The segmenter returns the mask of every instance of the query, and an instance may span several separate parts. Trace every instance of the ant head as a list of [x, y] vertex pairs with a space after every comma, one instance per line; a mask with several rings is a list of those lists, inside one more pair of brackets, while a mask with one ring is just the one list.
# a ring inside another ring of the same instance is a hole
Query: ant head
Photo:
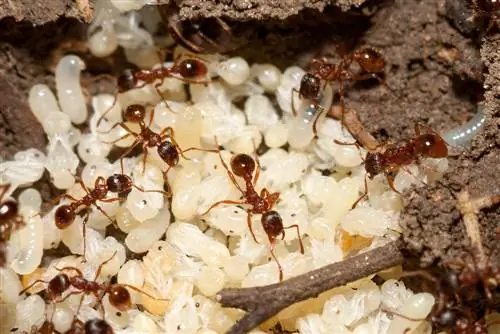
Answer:
[[450, 328], [455, 325], [458, 319], [458, 317], [455, 310], [450, 309], [445, 309], [437, 315], [432, 317], [431, 322], [432, 320], [432, 323], [436, 324], [440, 327], [445, 328]]
[[11, 200], [7, 200], [0, 204], [0, 221], [5, 220], [11, 219], [12, 218], [18, 214], [18, 205], [16, 201]]
[[113, 334], [114, 332], [112, 328], [106, 321], [99, 319], [91, 319], [86, 322], [84, 326], [85, 332], [85, 333], [92, 334]]
[[106, 183], [107, 189], [112, 192], [115, 193], [119, 194], [124, 192], [130, 190], [132, 185], [132, 180], [127, 175], [121, 174], [113, 174], [107, 178]]
[[313, 74], [307, 73], [302, 77], [299, 92], [301, 97], [308, 99], [314, 99], [318, 98], [321, 86], [321, 79]]
[[441, 136], [435, 133], [426, 133], [426, 134], [419, 135], [415, 141], [415, 147], [416, 151], [426, 157], [435, 158], [442, 158], [448, 156], [448, 151], [446, 143]]
[[362, 47], [356, 51], [353, 55], [353, 59], [358, 63], [361, 68], [367, 72], [372, 73], [376, 73], [383, 72], [385, 67], [385, 61], [383, 56], [381, 52], [371, 47]]
[[261, 221], [263, 228], [267, 235], [274, 238], [284, 231], [282, 219], [280, 215], [277, 211], [272, 210], [262, 214]]
[[110, 287], [109, 292], [109, 300], [112, 305], [116, 308], [121, 311], [126, 311], [130, 309], [132, 305], [131, 296], [127, 289], [123, 285], [115, 284]]
[[125, 69], [122, 73], [118, 78], [117, 83], [119, 92], [122, 93], [132, 89], [136, 87], [137, 83], [137, 80], [134, 74], [134, 71], [130, 69]]
[[126, 108], [124, 115], [125, 120], [134, 123], [138, 123], [144, 120], [146, 112], [146, 110], [144, 106], [137, 104], [132, 104]]
[[49, 294], [49, 299], [53, 300], [61, 296], [65, 290], [66, 291], [70, 286], [70, 282], [69, 278], [66, 274], [62, 273], [57, 275], [49, 281], [47, 290]]
[[254, 159], [250, 156], [246, 154], [238, 154], [234, 156], [233, 156], [230, 163], [231, 164], [231, 168], [234, 174], [240, 177], [244, 177], [245, 176], [250, 175], [254, 172], [255, 168], [255, 163]]
[[385, 162], [383, 158], [383, 155], [377, 152], [375, 153], [368, 152], [365, 159], [365, 169], [369, 178], [372, 179], [377, 175], [383, 172], [384, 172]]
[[183, 60], [179, 65], [179, 73], [182, 77], [186, 78], [191, 79], [202, 77], [206, 75], [208, 71], [206, 66], [202, 61], [195, 59], [190, 58]]
[[64, 229], [68, 227], [74, 222], [75, 218], [75, 213], [73, 208], [69, 205], [63, 205], [59, 207], [58, 207], [55, 213], [55, 223], [58, 229]]
[[158, 145], [157, 151], [162, 160], [166, 162], [169, 166], [175, 166], [178, 164], [179, 160], [179, 153], [176, 146], [169, 140], [165, 140]]

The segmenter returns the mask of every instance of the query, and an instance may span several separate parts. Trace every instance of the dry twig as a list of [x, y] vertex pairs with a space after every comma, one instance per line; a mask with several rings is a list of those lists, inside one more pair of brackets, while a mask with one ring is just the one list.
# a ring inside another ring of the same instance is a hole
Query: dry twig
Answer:
[[316, 297], [320, 294], [333, 288], [341, 286], [367, 276], [403, 263], [403, 257], [394, 241], [386, 245], [344, 260], [287, 280], [281, 283], [260, 287], [237, 289], [224, 289], [217, 294], [217, 300], [225, 307], [239, 308], [248, 312], [229, 330], [228, 334], [246, 333], [285, 308], [295, 303]]
[[[345, 126], [355, 139], [365, 148], [370, 151], [374, 151], [378, 148], [379, 144], [375, 138], [366, 130], [360, 120], [355, 110], [349, 109], [344, 109], [344, 120]], [[338, 106], [333, 106], [327, 114], [338, 120], [342, 120], [342, 109]]]

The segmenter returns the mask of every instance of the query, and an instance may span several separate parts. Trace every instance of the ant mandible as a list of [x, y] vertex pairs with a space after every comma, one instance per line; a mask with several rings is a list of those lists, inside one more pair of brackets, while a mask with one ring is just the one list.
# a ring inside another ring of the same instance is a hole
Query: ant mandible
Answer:
[[[37, 283], [47, 283], [47, 289], [46, 287], [48, 298], [54, 303], [59, 303], [64, 301], [72, 295], [82, 294], [80, 300], [79, 305], [75, 314], [78, 314], [85, 295], [93, 295], [100, 304], [104, 314], [104, 309], [102, 305], [100, 293], [108, 293], [110, 304], [120, 311], [127, 311], [131, 309], [132, 305], [132, 301], [131, 296], [127, 288], [131, 289], [148, 297], [154, 300], [165, 301], [169, 300], [157, 298], [134, 286], [126, 284], [114, 284], [100, 283], [96, 282], [104, 266], [111, 261], [116, 254], [116, 250], [111, 257], [99, 265], [92, 281], [85, 279], [80, 269], [73, 267], [56, 268], [60, 273], [47, 282], [42, 280], [36, 280], [18, 294], [21, 295], [27, 291]], [[69, 276], [62, 271], [72, 271], [76, 272], [77, 276]], [[62, 298], [63, 293], [72, 287], [77, 291], [72, 291]]]
[[[247, 211], [247, 225], [255, 242], [258, 242], [252, 228], [252, 224], [251, 220], [252, 214], [261, 214], [261, 223], [270, 243], [270, 252], [278, 267], [279, 273], [279, 281], [283, 281], [283, 273], [282, 268], [277, 258], [274, 253], [274, 249], [278, 238], [281, 234], [282, 241], [285, 236], [285, 229], [296, 228], [299, 240], [301, 253], [304, 254], [304, 249], [300, 233], [299, 226], [296, 224], [284, 227], [281, 215], [277, 211], [271, 210], [281, 195], [277, 192], [271, 193], [264, 187], [259, 194], [254, 188], [258, 180], [261, 168], [258, 158], [255, 160], [247, 154], [238, 154], [232, 157], [230, 162], [231, 170], [225, 163], [219, 150], [218, 152], [222, 164], [226, 170], [231, 181], [242, 194], [244, 198], [244, 201], [222, 200], [213, 204], [201, 215], [205, 215], [218, 205], [225, 204], [231, 204], [240, 205], [247, 204], [251, 206]], [[245, 190], [243, 190], [237, 182], [235, 175], [242, 178], [245, 182]], [[252, 178], [252, 176], [255, 170], [255, 174]]]
[[[350, 81], [361, 81], [373, 78], [377, 80], [392, 92], [390, 88], [380, 76], [384, 72], [385, 66], [385, 61], [382, 53], [378, 50], [372, 47], [365, 46], [348, 55], [344, 56], [338, 64], [329, 63], [325, 58], [317, 59], [313, 59], [310, 66], [310, 71], [302, 77], [299, 89], [294, 88], [292, 91], [292, 110], [295, 117], [297, 114], [294, 104], [294, 93], [298, 93], [300, 98], [312, 101], [315, 106], [320, 107], [320, 111], [315, 118], [313, 125], [314, 134], [316, 134], [316, 123], [322, 113], [329, 110], [330, 106], [327, 109], [320, 106], [321, 93], [327, 83], [336, 82], [339, 84], [339, 93], [341, 113], [341, 124], [344, 125], [345, 96], [344, 89], [344, 83]], [[357, 63], [363, 72], [361, 73], [355, 73], [351, 68], [353, 62]]]
[[162, 130], [159, 134], [150, 129], [154, 115], [154, 111], [152, 111], [150, 117], [148, 126], [144, 121], [146, 114], [146, 110], [144, 106], [138, 104], [134, 104], [127, 107], [124, 115], [127, 122], [138, 124], [140, 128], [140, 132], [138, 133], [132, 130], [124, 123], [116, 123], [109, 131], [118, 126], [122, 127], [127, 133], [115, 140], [107, 143], [113, 144], [130, 136], [135, 137], [135, 140], [127, 151], [121, 155], [120, 162], [123, 171], [122, 158], [128, 154], [137, 146], [142, 144], [144, 154], [143, 159], [143, 174], [145, 171], [148, 152], [148, 148], [156, 147], [158, 154], [163, 161], [169, 166], [168, 169], [178, 165], [180, 156], [189, 159], [183, 154], [193, 150], [209, 152], [217, 152], [217, 150], [204, 149], [192, 147], [182, 150], [175, 140], [173, 127], [168, 127]]
[[[378, 149], [374, 152], [368, 152], [364, 160], [365, 167], [364, 192], [352, 205], [353, 210], [361, 200], [367, 196], [368, 192], [367, 181], [367, 176], [370, 180], [379, 174], [384, 173], [391, 189], [397, 193], [401, 194], [394, 186], [394, 182], [395, 174], [405, 166], [415, 163], [420, 163], [422, 158], [444, 158], [448, 156], [448, 151], [447, 144], [441, 136], [428, 127], [416, 123], [415, 128], [416, 137], [400, 145], [392, 144], [380, 145]], [[342, 145], [354, 145], [359, 149], [360, 147], [358, 143], [345, 143], [335, 140], [336, 143]], [[421, 126], [427, 129], [426, 133], [421, 133]]]
[[24, 221], [23, 217], [19, 213], [19, 209], [18, 204], [16, 201], [9, 199], [4, 201], [3, 198], [7, 192], [11, 185], [7, 184], [5, 185], [0, 185], [0, 267], [4, 267], [6, 261], [5, 246], [6, 242], [10, 239], [12, 232], [24, 226]]

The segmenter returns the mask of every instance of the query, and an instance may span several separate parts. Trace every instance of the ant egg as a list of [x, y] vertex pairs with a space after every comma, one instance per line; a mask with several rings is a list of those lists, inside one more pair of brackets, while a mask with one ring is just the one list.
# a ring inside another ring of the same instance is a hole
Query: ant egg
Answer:
[[[320, 315], [314, 313], [299, 318], [297, 321], [296, 326], [298, 330], [301, 334], [305, 334], [328, 333], [328, 332], [335, 333], [344, 334], [344, 332], [340, 330], [336, 329], [335, 331], [329, 331], [326, 327], [326, 323], [322, 320]], [[347, 330], [344, 331], [347, 333]]]
[[48, 86], [43, 84], [36, 84], [30, 89], [28, 101], [31, 109], [33, 113], [39, 122], [43, 124], [44, 119], [49, 113], [54, 112], [60, 112], [59, 106], [55, 96]]
[[236, 152], [248, 154], [252, 154], [258, 146], [259, 147], [262, 141], [262, 136], [258, 129], [254, 126], [248, 125], [243, 128], [237, 136], [230, 141], [227, 145], [227, 149], [231, 151]]
[[159, 208], [152, 207], [150, 201], [150, 197], [148, 193], [142, 192], [136, 189], [132, 189], [132, 190], [127, 197], [126, 206], [134, 218], [140, 222], [143, 222], [148, 219], [154, 218], [159, 213]]
[[276, 123], [276, 124], [269, 126], [266, 131], [264, 136], [264, 140], [267, 146], [271, 148], [277, 148], [283, 146], [287, 143], [288, 137], [288, 129], [286, 125], [282, 123]]
[[39, 191], [34, 188], [29, 188], [23, 191], [22, 191], [20, 195], [18, 196], [18, 200], [20, 207], [29, 207], [32, 211], [37, 212], [39, 211], [42, 203], [42, 198]]
[[160, 211], [158, 216], [154, 219], [149, 219], [144, 221], [137, 227], [130, 231], [125, 240], [127, 247], [132, 251], [136, 253], [141, 253], [149, 250], [152, 244], [161, 238], [161, 237], [165, 232], [170, 223], [170, 212], [167, 205]]
[[195, 285], [199, 289], [201, 293], [208, 297], [214, 296], [218, 292], [223, 288], [226, 281], [224, 272], [218, 268], [210, 267], [203, 267], [196, 278]]
[[45, 303], [41, 296], [37, 295], [32, 295], [17, 303], [16, 308], [16, 319], [19, 330], [23, 331], [30, 332], [33, 327], [37, 328], [41, 326], [45, 320]]
[[239, 57], [234, 57], [224, 61], [220, 62], [217, 67], [216, 72], [221, 78], [229, 84], [234, 86], [239, 85], [245, 82], [249, 76], [250, 70], [248, 63], [243, 58]]
[[74, 177], [69, 171], [65, 170], [60, 170], [58, 174], [53, 175], [53, 180], [52, 178], [53, 184], [54, 186], [59, 189], [68, 189], [72, 187], [75, 183], [75, 179]]
[[194, 217], [198, 209], [199, 209], [198, 202], [201, 196], [198, 186], [192, 186], [194, 187], [184, 188], [177, 192], [174, 192], [171, 205], [174, 216], [179, 220], [188, 220]]
[[396, 310], [400, 308], [403, 304], [413, 293], [405, 288], [404, 282], [393, 279], [389, 279], [381, 285], [382, 302], [383, 306], [391, 310]]
[[81, 136], [82, 136], [81, 131], [77, 128], [71, 125], [71, 126], [68, 132], [67, 133], [68, 138], [68, 142], [71, 147], [73, 147], [80, 142]]
[[[276, 98], [280, 109], [289, 114], [292, 114], [292, 89], [294, 88], [298, 89], [299, 88], [302, 77], [305, 73], [305, 71], [299, 67], [293, 66], [286, 69], [282, 76], [280, 84], [276, 90]], [[299, 106], [301, 101], [298, 94], [293, 93], [294, 101], [294, 105]]]
[[125, 205], [122, 205], [118, 210], [116, 215], [116, 219], [117, 225], [120, 229], [122, 231], [126, 233], [128, 233], [141, 224], [141, 222], [140, 222], [134, 218], [134, 217]]
[[[141, 333], [158, 333], [160, 332], [158, 327], [154, 320], [150, 317], [144, 313], [138, 313], [133, 319], [130, 325], [133, 329]], [[164, 315], [164, 311], [163, 313], [160, 313], [160, 315]], [[150, 313], [155, 314], [151, 312], [150, 310]]]
[[348, 212], [341, 220], [341, 225], [344, 230], [354, 235], [360, 235], [366, 237], [384, 236], [388, 230], [400, 230], [397, 220], [397, 216], [386, 212], [369, 207], [363, 207], [359, 206]]
[[80, 216], [76, 216], [74, 222], [69, 226], [61, 231], [61, 240], [70, 250], [74, 254], [83, 254], [83, 220]]
[[278, 123], [278, 115], [271, 102], [266, 96], [258, 94], [250, 96], [245, 102], [244, 110], [247, 116], [248, 124], [257, 126], [259, 130], [263, 132], [269, 127]]
[[138, 288], [142, 287], [144, 283], [144, 271], [140, 260], [128, 260], [120, 269], [118, 273], [117, 280], [118, 284], [128, 284]]
[[281, 79], [281, 73], [279, 69], [275, 66], [271, 64], [257, 64], [252, 66], [251, 70], [257, 78], [259, 83], [267, 92], [271, 92], [275, 90], [279, 86]]
[[[168, 300], [156, 300], [151, 298], [144, 294], [140, 294], [140, 302], [143, 307], [150, 313], [156, 316], [160, 316], [164, 315], [169, 308], [172, 303]], [[142, 287], [143, 291], [157, 298], [161, 298], [161, 297], [155, 289], [147, 284]]]
[[228, 258], [227, 257], [223, 264], [223, 269], [229, 280], [235, 282], [239, 282], [243, 280], [249, 271], [249, 264], [248, 260], [243, 256], [239, 255], [235, 255]]
[[[22, 288], [26, 288], [30, 285], [36, 280], [43, 280], [43, 277], [46, 272], [46, 268], [42, 267], [39, 267], [30, 273], [22, 276]], [[45, 289], [45, 284], [42, 282], [38, 282], [26, 291], [26, 293], [33, 294], [34, 294], [38, 293]]]
[[399, 333], [408, 329], [412, 330], [418, 327], [422, 321], [424, 321], [434, 305], [435, 299], [433, 295], [429, 293], [418, 293], [409, 297], [397, 311], [399, 313], [411, 319], [423, 319], [419, 321], [412, 320], [399, 316], [395, 313], [394, 318], [391, 322], [388, 329], [388, 333], [394, 334]]
[[14, 271], [9, 268], [0, 268], [0, 298], [2, 302], [9, 304], [15, 304], [23, 298], [19, 294], [23, 288], [19, 279], [19, 277]]
[[71, 329], [74, 314], [66, 303], [57, 303], [55, 311], [52, 317], [52, 321], [55, 330], [61, 333], [64, 333]]
[[98, 137], [94, 135], [89, 133], [83, 135], [78, 145], [77, 150], [78, 154], [82, 160], [86, 163], [90, 163], [96, 161], [100, 161], [104, 160], [109, 153], [111, 149], [111, 145], [101, 142]]
[[42, 125], [47, 135], [47, 136], [51, 137], [58, 134], [64, 134], [68, 132], [71, 128], [71, 122], [69, 117], [66, 113], [58, 112], [51, 112], [46, 115], [45, 116], [42, 121]]
[[184, 188], [190, 188], [199, 185], [201, 182], [201, 177], [199, 169], [192, 165], [193, 164], [189, 164], [184, 166], [176, 172], [175, 178], [172, 178], [169, 172], [169, 179], [174, 181], [170, 181], [171, 189], [174, 194], [180, 191]]
[[91, 102], [95, 115], [99, 115], [99, 118], [105, 112], [105, 119], [109, 121], [109, 122], [113, 124], [122, 120], [122, 107], [119, 100], [114, 96], [110, 94], [98, 94], [100, 95], [93, 96]]
[[95, 57], [102, 58], [110, 56], [117, 49], [118, 45], [118, 41], [115, 33], [113, 29], [108, 29], [104, 28], [91, 35], [88, 40], [88, 44], [89, 50]]
[[57, 94], [62, 111], [66, 113], [75, 124], [82, 124], [87, 118], [87, 109], [85, 100], [80, 83], [80, 73], [85, 67], [85, 63], [78, 57], [74, 55], [66, 55], [58, 63], [55, 72], [55, 77]]

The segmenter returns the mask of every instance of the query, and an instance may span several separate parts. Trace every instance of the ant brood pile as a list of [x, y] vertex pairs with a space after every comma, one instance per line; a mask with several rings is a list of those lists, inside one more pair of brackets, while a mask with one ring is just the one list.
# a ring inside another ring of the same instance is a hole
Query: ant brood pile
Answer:
[[[0, 223], [6, 224], [1, 242], [6, 251], [5, 266], [0, 269], [1, 329], [16, 332], [132, 333], [137, 332], [194, 333], [224, 333], [242, 316], [242, 311], [221, 308], [213, 296], [224, 287], [251, 287], [279, 282], [398, 238], [398, 215], [402, 208], [401, 192], [410, 186], [432, 181], [446, 169], [446, 146], [432, 130], [417, 134], [404, 145], [382, 145], [376, 153], [351, 145], [355, 141], [340, 122], [323, 116], [332, 103], [336, 83], [341, 82], [340, 97], [343, 106], [343, 83], [373, 77], [379, 79], [381, 89], [385, 89], [383, 54], [371, 48], [360, 48], [337, 64], [316, 60], [309, 72], [294, 66], [282, 72], [272, 64], [249, 64], [242, 58], [195, 54], [181, 47], [173, 47], [172, 61], [158, 63], [158, 47], [167, 47], [151, 38], [160, 17], [151, 11], [122, 13], [109, 2], [100, 1], [96, 20], [89, 30], [89, 48], [97, 58], [111, 54], [118, 45], [125, 48], [128, 59], [143, 69], [126, 71], [117, 81], [117, 95], [84, 96], [79, 75], [86, 68], [82, 60], [70, 54], [59, 61], [55, 76], [57, 96], [45, 85], [34, 85], [29, 96], [30, 106], [50, 139], [46, 152], [31, 150], [20, 153], [0, 169], [1, 183], [11, 185], [0, 206]], [[268, 326], [278, 321], [287, 329], [307, 333], [394, 333], [403, 326], [424, 334], [434, 299], [429, 293], [415, 294], [395, 280], [388, 280], [380, 287], [367, 278], [290, 308], [273, 318]], [[20, 216], [6, 197], [19, 187], [26, 187], [39, 179], [46, 168], [53, 183], [61, 192], [50, 212], [41, 212], [41, 198], [36, 188], [25, 189], [19, 197]], [[63, 243], [72, 255], [42, 260], [43, 251], [56, 248]], [[113, 162], [107, 158], [113, 146], [121, 147], [124, 153]], [[214, 45], [201, 31], [189, 37]], [[125, 237], [123, 243], [108, 231], [119, 229]], [[82, 134], [75, 124], [88, 123], [88, 131]], [[265, 144], [268, 150], [258, 157], [256, 150]], [[131, 253], [141, 254], [140, 260], [128, 258]], [[183, 40], [185, 45], [195, 46], [193, 41]], [[350, 67], [358, 63], [361, 73]], [[406, 316], [394, 320], [394, 313]], [[171, 28], [178, 35], [184, 30]], [[78, 165], [84, 168], [77, 176]]]

